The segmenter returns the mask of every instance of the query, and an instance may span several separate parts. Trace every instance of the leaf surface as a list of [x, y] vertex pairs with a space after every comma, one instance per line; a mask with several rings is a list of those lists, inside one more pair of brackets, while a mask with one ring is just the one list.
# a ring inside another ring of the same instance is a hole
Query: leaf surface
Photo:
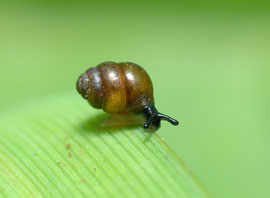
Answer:
[[156, 133], [145, 132], [140, 126], [132, 125], [134, 120], [122, 122], [110, 120], [109, 116], [99, 111], [93, 109], [78, 96], [63, 95], [53, 98], [4, 113], [0, 117], [0, 197], [103, 197], [160, 197], [197, 198], [206, 197], [206, 193], [200, 185], [174, 153]]

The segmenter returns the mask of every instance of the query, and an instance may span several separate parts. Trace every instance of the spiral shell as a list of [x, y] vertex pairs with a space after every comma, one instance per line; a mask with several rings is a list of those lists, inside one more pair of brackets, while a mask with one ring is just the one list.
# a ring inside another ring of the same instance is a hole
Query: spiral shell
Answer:
[[94, 108], [101, 109], [109, 113], [116, 113], [116, 114], [132, 112], [139, 112], [143, 110], [145, 106], [150, 106], [154, 104], [153, 92], [153, 88], [151, 80], [147, 73], [139, 66], [136, 64], [128, 62], [119, 63], [111, 62], [104, 62], [95, 67], [90, 68], [83, 73], [79, 78], [77, 82], [77, 90]]

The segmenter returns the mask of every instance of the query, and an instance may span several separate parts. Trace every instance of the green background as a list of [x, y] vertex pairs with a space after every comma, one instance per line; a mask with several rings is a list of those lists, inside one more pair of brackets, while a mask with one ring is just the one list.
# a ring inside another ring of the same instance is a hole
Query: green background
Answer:
[[195, 1], [187, 3], [176, 1], [138, 1], [134, 2], [120, 1], [105, 1], [99, 2], [77, 1], [32, 1], [0, 1], [0, 88], [1, 92], [0, 111], [2, 115], [11, 108], [35, 102], [59, 93], [75, 93], [75, 81], [81, 72], [104, 61], [131, 61], [143, 66], [149, 73], [153, 81], [156, 105], [159, 110], [178, 119], [182, 124], [176, 128], [164, 122], [159, 133], [207, 188], [214, 197], [257, 197], [270, 197], [269, 179], [270, 175], [270, 137], [269, 133], [270, 127], [270, 14], [269, 4], [265, 1], [228, 1], [224, 2], [204, 1]]

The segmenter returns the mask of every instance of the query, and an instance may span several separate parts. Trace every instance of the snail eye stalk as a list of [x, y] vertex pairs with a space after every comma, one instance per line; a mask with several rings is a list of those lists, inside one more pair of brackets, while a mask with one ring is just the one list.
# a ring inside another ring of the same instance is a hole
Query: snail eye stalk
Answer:
[[162, 120], [165, 120], [169, 122], [173, 125], [177, 126], [179, 123], [178, 121], [171, 117], [167, 115], [160, 113], [158, 113], [158, 117]]

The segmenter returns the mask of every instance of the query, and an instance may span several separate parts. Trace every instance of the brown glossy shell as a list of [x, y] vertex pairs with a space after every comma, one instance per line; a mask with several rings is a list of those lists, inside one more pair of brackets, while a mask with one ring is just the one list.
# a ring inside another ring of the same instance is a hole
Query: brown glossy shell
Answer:
[[109, 113], [118, 113], [138, 112], [142, 111], [145, 106], [154, 105], [153, 92], [153, 88], [151, 80], [148, 75], [141, 67], [136, 64], [127, 62], [120, 63], [110, 62], [105, 62], [100, 64], [96, 67], [90, 68], [84, 73], [80, 76], [77, 82], [77, 89], [80, 94], [86, 99], [87, 99], [92, 106], [99, 109], [101, 108], [105, 111]]

